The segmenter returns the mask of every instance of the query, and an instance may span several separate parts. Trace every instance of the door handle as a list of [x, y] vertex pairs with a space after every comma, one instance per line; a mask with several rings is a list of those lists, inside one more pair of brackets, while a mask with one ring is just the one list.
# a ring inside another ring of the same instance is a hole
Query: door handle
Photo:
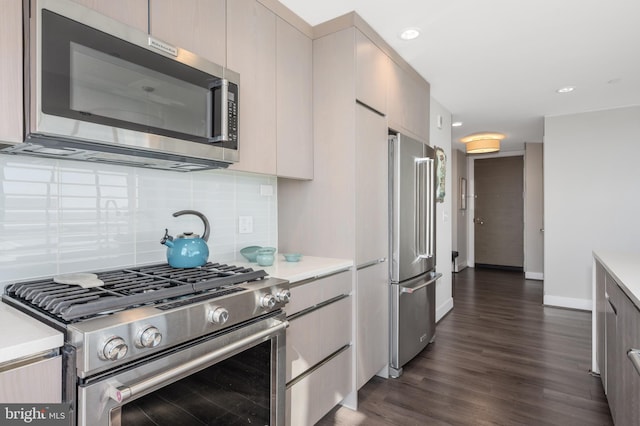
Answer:
[[403, 294], [408, 293], [406, 294], [411, 294], [425, 287], [434, 283], [440, 278], [442, 277], [442, 273], [436, 273], [432, 278], [427, 281], [420, 284], [414, 287], [406, 287], [402, 286], [400, 292]]

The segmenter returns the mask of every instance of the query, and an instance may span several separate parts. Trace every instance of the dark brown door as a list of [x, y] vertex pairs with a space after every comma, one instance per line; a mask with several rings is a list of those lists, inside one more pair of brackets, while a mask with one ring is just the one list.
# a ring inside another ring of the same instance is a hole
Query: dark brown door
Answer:
[[474, 160], [475, 200], [475, 215], [474, 219], [475, 245], [475, 265], [502, 266], [518, 268], [523, 268], [523, 157], [519, 156], [482, 159]]

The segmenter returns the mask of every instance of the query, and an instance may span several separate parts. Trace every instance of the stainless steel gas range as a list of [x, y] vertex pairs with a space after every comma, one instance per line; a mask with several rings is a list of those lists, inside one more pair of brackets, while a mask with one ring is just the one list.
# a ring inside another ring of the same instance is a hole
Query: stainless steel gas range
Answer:
[[3, 301], [65, 333], [63, 395], [72, 408], [72, 416], [79, 425], [141, 425], [284, 424], [285, 354], [285, 329], [287, 324], [282, 308], [290, 299], [289, 282], [268, 277], [264, 271], [215, 263], [208, 263], [200, 268], [178, 269], [162, 264], [96, 273], [99, 285], [87, 287], [62, 283], [56, 278], [14, 283], [6, 287]]

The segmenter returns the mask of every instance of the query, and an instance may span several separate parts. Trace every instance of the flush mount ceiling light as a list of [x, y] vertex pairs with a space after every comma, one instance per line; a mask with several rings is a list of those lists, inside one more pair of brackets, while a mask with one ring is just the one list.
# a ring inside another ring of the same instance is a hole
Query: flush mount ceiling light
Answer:
[[400, 33], [400, 38], [404, 40], [412, 40], [420, 36], [420, 29], [416, 28], [407, 28]]
[[499, 133], [478, 133], [469, 135], [460, 139], [461, 142], [466, 144], [466, 152], [469, 154], [475, 154], [495, 152], [500, 151], [500, 141], [504, 139], [506, 135]]
[[556, 92], [561, 94], [565, 93], [569, 93], [575, 90], [575, 87], [573, 86], [566, 86], [556, 90]]

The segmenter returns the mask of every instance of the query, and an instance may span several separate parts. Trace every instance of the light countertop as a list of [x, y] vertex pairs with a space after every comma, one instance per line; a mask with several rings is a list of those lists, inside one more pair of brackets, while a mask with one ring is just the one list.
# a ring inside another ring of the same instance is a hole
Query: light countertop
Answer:
[[0, 322], [2, 329], [2, 342], [0, 345], [0, 363], [7, 362], [36, 354], [63, 346], [63, 334], [33, 318], [0, 301]]
[[640, 309], [640, 253], [617, 252], [603, 251], [593, 252], [595, 258], [599, 260], [606, 269], [618, 283], [620, 287], [636, 306]]
[[306, 256], [303, 255], [300, 261], [296, 262], [286, 262], [282, 254], [276, 253], [275, 255], [276, 259], [273, 265], [268, 267], [264, 267], [260, 266], [256, 263], [240, 262], [235, 263], [245, 265], [257, 270], [264, 269], [271, 277], [285, 279], [293, 283], [312, 278], [337, 272], [341, 270], [345, 270], [353, 266], [353, 260]]

